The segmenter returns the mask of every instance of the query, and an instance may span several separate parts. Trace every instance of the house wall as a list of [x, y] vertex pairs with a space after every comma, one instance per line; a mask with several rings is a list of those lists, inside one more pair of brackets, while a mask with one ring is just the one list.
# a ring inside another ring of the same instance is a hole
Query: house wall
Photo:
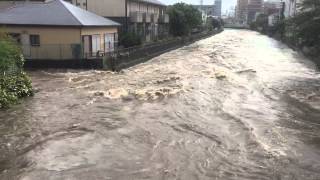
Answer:
[[75, 5], [82, 8], [104, 17], [125, 17], [125, 0], [68, 0], [70, 1]]
[[104, 51], [105, 47], [105, 34], [109, 34], [118, 33], [118, 32], [117, 28], [113, 27], [91, 27], [89, 28], [82, 28], [81, 31], [81, 36], [90, 35], [100, 35], [100, 51]]
[[[20, 43], [22, 46], [23, 53], [26, 59], [71, 59], [73, 56], [73, 49], [72, 45], [79, 44], [81, 43], [80, 38], [80, 28], [56, 27], [30, 27], [12, 26], [8, 26], [4, 29], [9, 33], [13, 33], [20, 34]], [[40, 46], [34, 46], [30, 45], [30, 35], [39, 35], [40, 39]]]

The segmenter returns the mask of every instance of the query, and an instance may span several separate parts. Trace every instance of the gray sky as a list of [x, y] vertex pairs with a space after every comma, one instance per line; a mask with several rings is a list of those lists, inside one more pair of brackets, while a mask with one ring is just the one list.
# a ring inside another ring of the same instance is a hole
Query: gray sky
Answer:
[[[184, 2], [190, 4], [200, 4], [200, 0], [159, 0], [162, 2], [168, 5], [173, 4], [179, 2]], [[222, 0], [222, 12], [223, 14], [227, 11], [225, 10], [229, 10], [231, 6], [235, 6], [236, 4], [236, 0]], [[203, 0], [204, 4], [213, 4], [214, 2], [214, 0]]]

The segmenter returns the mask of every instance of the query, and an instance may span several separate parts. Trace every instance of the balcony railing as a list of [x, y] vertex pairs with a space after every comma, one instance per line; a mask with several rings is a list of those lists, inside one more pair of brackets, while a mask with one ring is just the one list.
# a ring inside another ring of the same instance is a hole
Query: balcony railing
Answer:
[[139, 23], [143, 22], [143, 13], [141, 12], [131, 12], [130, 15], [130, 21], [134, 23]]
[[150, 23], [151, 21], [151, 15], [153, 14], [149, 13], [143, 13], [143, 22]]
[[169, 23], [169, 15], [167, 14], [162, 14], [164, 15], [160, 15], [159, 18], [159, 22], [162, 23]]
[[156, 23], [160, 22], [159, 21], [159, 14], [152, 14], [151, 17], [151, 22]]

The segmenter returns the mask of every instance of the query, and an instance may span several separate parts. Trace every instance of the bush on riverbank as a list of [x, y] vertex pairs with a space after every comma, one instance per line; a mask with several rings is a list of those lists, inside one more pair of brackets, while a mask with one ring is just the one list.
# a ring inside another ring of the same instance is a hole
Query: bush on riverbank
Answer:
[[0, 33], [0, 108], [8, 107], [12, 104], [17, 103], [18, 99], [26, 96], [31, 96], [33, 93], [30, 79], [27, 76], [23, 71], [23, 67], [24, 59], [22, 55], [20, 50], [14, 41], [4, 33]]

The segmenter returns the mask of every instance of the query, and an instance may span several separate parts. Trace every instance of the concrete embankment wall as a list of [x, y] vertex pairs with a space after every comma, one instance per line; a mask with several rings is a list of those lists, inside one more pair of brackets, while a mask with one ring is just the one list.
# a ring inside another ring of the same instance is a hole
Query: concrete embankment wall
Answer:
[[204, 33], [195, 34], [187, 37], [173, 39], [168, 41], [165, 41], [145, 46], [129, 48], [113, 52], [105, 62], [106, 62], [106, 67], [107, 67], [112, 70], [116, 71], [133, 66], [137, 64], [145, 62], [159, 55], [164, 53], [181, 47], [192, 43], [198, 40], [212, 36], [221, 32], [221, 30], [217, 31], [213, 31]]

